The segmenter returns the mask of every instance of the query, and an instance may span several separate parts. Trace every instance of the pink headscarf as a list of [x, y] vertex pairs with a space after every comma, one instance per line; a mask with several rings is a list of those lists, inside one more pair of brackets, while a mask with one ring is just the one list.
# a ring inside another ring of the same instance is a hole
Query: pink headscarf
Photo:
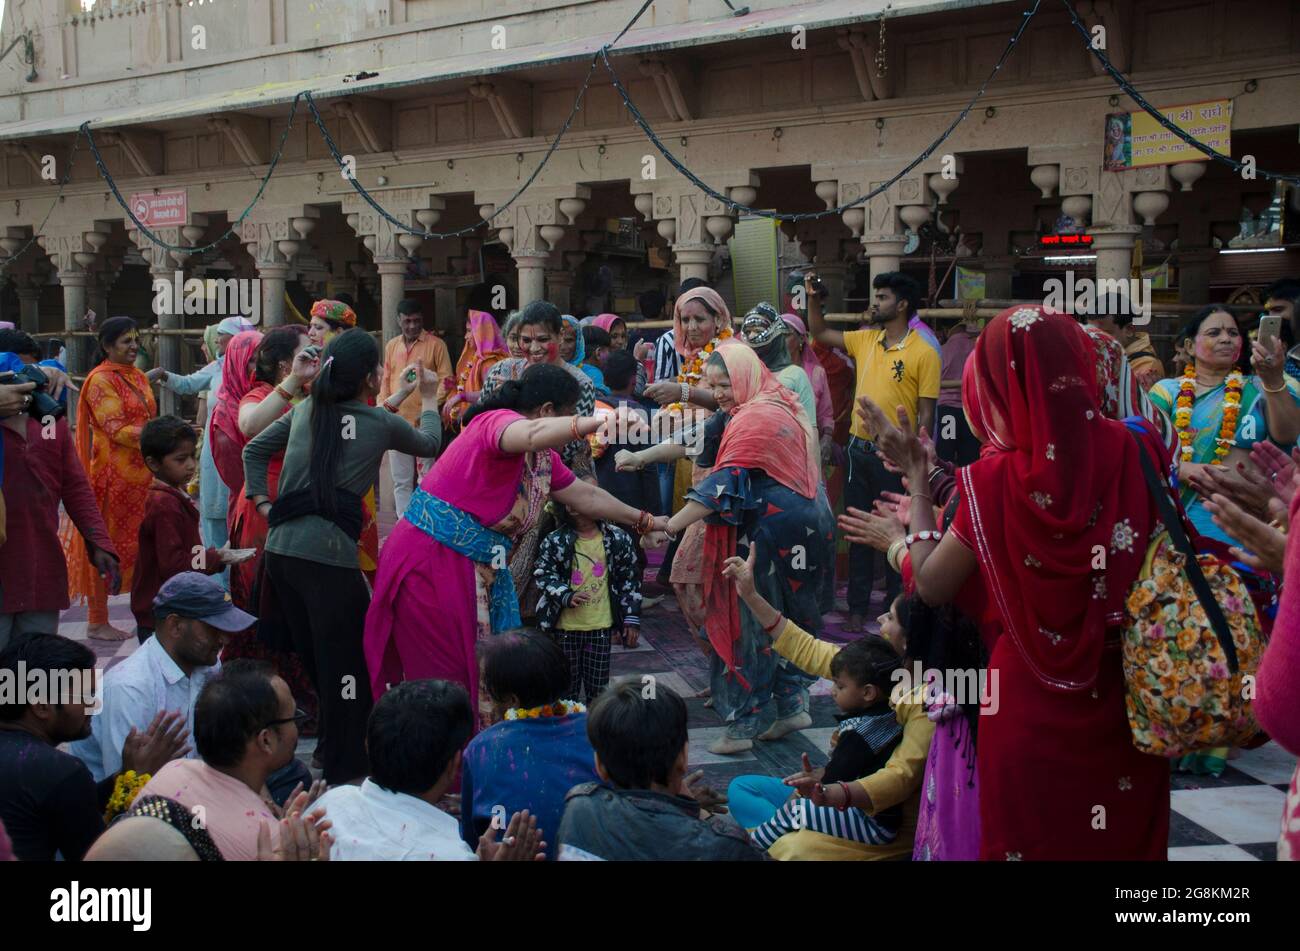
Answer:
[[[834, 425], [833, 401], [828, 378], [824, 368], [810, 345], [806, 326], [802, 319], [792, 313], [784, 313], [782, 318], [804, 342], [802, 350], [802, 365], [813, 387], [818, 413], [818, 425]], [[823, 419], [823, 407], [828, 407], [829, 419]]]
[[674, 348], [679, 357], [684, 360], [692, 359], [698, 351], [691, 349], [687, 342], [687, 335], [681, 315], [683, 306], [693, 300], [700, 300], [717, 315], [718, 330], [731, 327], [731, 314], [725, 302], [717, 292], [707, 287], [696, 287], [679, 296], [675, 301], [673, 315]]
[[613, 324], [624, 319], [613, 313], [602, 313], [591, 320], [591, 324], [611, 333]]
[[253, 361], [263, 335], [257, 331], [244, 331], [234, 336], [227, 346], [223, 360], [222, 381], [212, 413], [211, 433], [213, 458], [219, 475], [233, 493], [237, 493], [242, 489], [244, 478], [242, 451], [248, 440], [238, 427], [239, 404], [256, 382]]

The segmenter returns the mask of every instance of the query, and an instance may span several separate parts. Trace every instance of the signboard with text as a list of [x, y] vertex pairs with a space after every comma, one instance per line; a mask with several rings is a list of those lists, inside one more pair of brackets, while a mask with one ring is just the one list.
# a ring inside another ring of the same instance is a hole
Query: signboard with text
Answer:
[[[1190, 161], [1206, 161], [1209, 157], [1180, 138], [1143, 111], [1127, 113], [1115, 113], [1107, 115], [1104, 143], [1104, 169], [1109, 171]], [[1172, 124], [1208, 147], [1226, 155], [1231, 151], [1231, 124], [1233, 103], [1229, 100], [1218, 100], [1165, 108], [1160, 111]]]
[[188, 224], [187, 189], [173, 189], [154, 192], [137, 193], [130, 196], [128, 204], [132, 212], [140, 223], [149, 228], [162, 227], [179, 227]]

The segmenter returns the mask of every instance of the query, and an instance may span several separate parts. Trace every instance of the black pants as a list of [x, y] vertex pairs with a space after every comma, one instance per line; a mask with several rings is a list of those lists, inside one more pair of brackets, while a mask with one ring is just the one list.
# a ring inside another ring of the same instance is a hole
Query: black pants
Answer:
[[[889, 472], [877, 456], [871, 444], [857, 437], [852, 437], [848, 446], [849, 469], [845, 490], [846, 505], [870, 513], [883, 491], [903, 492], [902, 477]], [[850, 548], [848, 596], [849, 613], [864, 615], [868, 612], [877, 558], [883, 563], [886, 579], [886, 605], [890, 604], [902, 589], [901, 575], [890, 568], [884, 554], [866, 545], [852, 544]]]
[[369, 677], [363, 651], [364, 623], [371, 595], [360, 569], [331, 566], [267, 551], [264, 558], [284, 622], [319, 698], [319, 738], [317, 751], [323, 763], [324, 779], [332, 786], [368, 775], [365, 747], [367, 721], [372, 705]]
[[938, 418], [935, 434], [935, 446], [938, 457], [959, 467], [969, 465], [979, 458], [980, 444], [972, 431], [960, 406], [950, 406], [940, 405], [937, 410]]

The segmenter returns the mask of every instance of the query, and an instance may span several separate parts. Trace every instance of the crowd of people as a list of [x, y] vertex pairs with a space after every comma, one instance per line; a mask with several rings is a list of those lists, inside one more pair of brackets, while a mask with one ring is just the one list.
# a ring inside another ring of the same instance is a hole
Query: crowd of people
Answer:
[[[1164, 859], [1168, 841], [1171, 769], [1221, 773], [1237, 750], [1271, 740], [1300, 754], [1300, 592], [1300, 548], [1287, 533], [1300, 501], [1300, 321], [1300, 280], [1268, 287], [1261, 331], [1223, 305], [1206, 305], [1179, 330], [1171, 376], [1147, 335], [1121, 315], [1074, 317], [1029, 304], [937, 332], [920, 318], [921, 288], [904, 273], [877, 274], [863, 327], [828, 322], [816, 274], [807, 272], [792, 313], [763, 301], [739, 315], [704, 281], [683, 281], [662, 335], [608, 312], [580, 320], [539, 299], [504, 319], [469, 309], [457, 363], [411, 299], [397, 305], [401, 333], [380, 348], [347, 300], [317, 300], [309, 323], [261, 330], [234, 316], [204, 333], [205, 366], [190, 375], [136, 369], [140, 331], [129, 316], [106, 320], [70, 426], [67, 369], [20, 330], [1, 331], [0, 399], [0, 857], [27, 860], [890, 860]], [[813, 726], [812, 685], [825, 677], [838, 717], [825, 760], [788, 776], [742, 775], [715, 791], [690, 767], [688, 700], [702, 699], [719, 731], [710, 752], [733, 757]], [[710, 669], [698, 699], [643, 677], [610, 679], [614, 647], [637, 648], [644, 618], [669, 594]], [[101, 677], [87, 645], [58, 634], [61, 611], [87, 602], [87, 638], [140, 644]], [[1279, 858], [1300, 856], [1300, 770], [1280, 828]], [[154, 386], [199, 399], [197, 424], [159, 412]], [[377, 486], [386, 459], [398, 522], [380, 547]], [[847, 644], [822, 638], [847, 571]], [[109, 624], [108, 597], [129, 591], [134, 631]], [[316, 737], [311, 766], [296, 756], [301, 735]], [[670, 305], [645, 295], [647, 317]]]

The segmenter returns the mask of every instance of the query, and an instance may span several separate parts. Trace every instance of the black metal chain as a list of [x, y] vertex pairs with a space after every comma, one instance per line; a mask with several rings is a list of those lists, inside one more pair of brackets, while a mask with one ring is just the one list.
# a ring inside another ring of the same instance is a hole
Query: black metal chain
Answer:
[[670, 164], [699, 189], [739, 213], [781, 221], [799, 222], [841, 214], [845, 211], [860, 206], [884, 192], [934, 153], [968, 115], [1012, 53], [1041, 4], [1042, 0], [1034, 0], [1033, 7], [1022, 13], [1021, 23], [987, 77], [969, 102], [942, 134], [921, 153], [893, 176], [868, 193], [842, 205], [816, 212], [794, 213], [782, 213], [759, 209], [737, 202], [705, 183], [664, 145], [631, 99], [603, 49], [600, 52], [615, 87], [636, 124]]
[[[1239, 172], [1246, 167], [1244, 163], [1215, 150], [1180, 128], [1149, 103], [1124, 75], [1113, 65], [1104, 51], [1093, 43], [1093, 38], [1087, 27], [1080, 19], [1070, 0], [1061, 0], [1069, 14], [1074, 27], [1084, 38], [1087, 46], [1107, 73], [1132, 100], [1163, 127], [1188, 145], [1203, 153], [1212, 160], [1228, 166]], [[1300, 176], [1281, 174], [1258, 168], [1253, 168], [1254, 176], [1300, 185]]]

